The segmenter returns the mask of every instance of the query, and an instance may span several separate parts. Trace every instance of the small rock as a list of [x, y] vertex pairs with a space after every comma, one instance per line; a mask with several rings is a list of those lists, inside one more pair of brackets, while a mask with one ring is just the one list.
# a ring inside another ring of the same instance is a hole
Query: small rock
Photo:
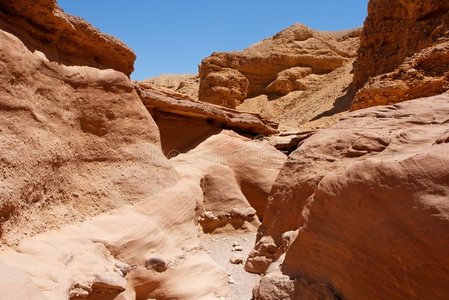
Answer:
[[240, 244], [236, 241], [234, 241], [232, 245], [234, 247], [240, 246]]
[[235, 280], [231, 277], [228, 278], [228, 283], [231, 284], [235, 284]]
[[95, 276], [95, 277], [91, 287], [92, 291], [92, 294], [117, 294], [122, 292], [126, 290], [127, 284], [126, 279], [122, 277], [112, 276], [109, 274], [103, 274]]
[[212, 220], [216, 218], [213, 212], [209, 211], [205, 211], [202, 216], [204, 216], [202, 217], [206, 220]]
[[70, 299], [75, 298], [87, 298], [89, 295], [89, 291], [86, 290], [81, 288], [72, 288], [69, 292], [69, 297]]
[[127, 264], [122, 262], [118, 262], [115, 264], [116, 270], [116, 272], [122, 276], [122, 277], [126, 277], [130, 270], [130, 266]]
[[78, 297], [83, 298], [83, 297], [87, 298], [92, 291], [92, 289], [88, 286], [78, 283], [77, 283], [73, 285], [69, 292], [69, 295], [70, 299]]
[[229, 261], [230, 263], [235, 264], [243, 264], [243, 258], [240, 256], [234, 256], [230, 258]]
[[254, 217], [256, 215], [257, 211], [252, 207], [247, 207], [243, 212], [242, 214], [246, 217], [251, 218], [249, 217]]
[[247, 241], [247, 238], [243, 237], [245, 238], [242, 238], [243, 241]]
[[149, 270], [154, 270], [157, 272], [163, 272], [167, 270], [167, 264], [164, 258], [158, 256], [154, 256], [145, 261], [145, 267]]
[[233, 248], [233, 251], [243, 251], [243, 247], [239, 246], [237, 246]]

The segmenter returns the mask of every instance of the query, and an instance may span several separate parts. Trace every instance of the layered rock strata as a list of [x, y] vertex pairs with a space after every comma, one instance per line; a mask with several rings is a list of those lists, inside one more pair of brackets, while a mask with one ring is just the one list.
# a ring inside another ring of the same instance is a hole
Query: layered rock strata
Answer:
[[200, 80], [199, 95], [200, 100], [233, 108], [242, 103], [245, 99], [265, 94], [284, 96], [293, 91], [303, 91], [309, 89], [311, 85], [310, 80], [314, 81], [315, 76], [330, 73], [351, 61], [355, 56], [359, 30], [336, 33], [317, 32], [301, 24], [295, 24], [272, 37], [256, 44], [240, 52], [216, 52], [202, 61], [199, 71]]
[[351, 109], [358, 109], [376, 105], [384, 105], [417, 98], [441, 94], [449, 89], [449, 5], [448, 1], [422, 0], [413, 2], [400, 0], [389, 1], [383, 0], [370, 0], [368, 10], [368, 14], [360, 40], [360, 48], [354, 70], [354, 88], [358, 91]]

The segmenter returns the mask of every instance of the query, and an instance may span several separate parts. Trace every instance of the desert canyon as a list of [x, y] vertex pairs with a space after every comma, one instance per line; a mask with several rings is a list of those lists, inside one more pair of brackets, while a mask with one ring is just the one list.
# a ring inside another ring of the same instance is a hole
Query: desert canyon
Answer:
[[131, 80], [136, 54], [121, 41], [103, 33], [82, 19], [66, 14], [54, 0], [0, 0], [0, 300], [59, 300], [230, 299], [234, 300], [449, 299], [449, 0], [370, 0], [364, 28], [335, 32], [318, 31], [297, 23], [277, 34], [238, 52], [216, 52], [200, 61], [198, 74], [165, 75], [141, 81]]

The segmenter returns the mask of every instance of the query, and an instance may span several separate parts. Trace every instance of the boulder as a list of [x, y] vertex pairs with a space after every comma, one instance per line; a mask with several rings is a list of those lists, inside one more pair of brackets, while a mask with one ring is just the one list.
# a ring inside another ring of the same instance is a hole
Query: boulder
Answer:
[[243, 102], [247, 98], [249, 85], [248, 79], [241, 73], [237, 70], [230, 68], [223, 68], [219, 70], [202, 76], [201, 83], [199, 92], [200, 100], [230, 108], [234, 108]]
[[210, 137], [189, 152], [180, 154], [170, 160], [182, 177], [194, 182], [194, 186], [198, 187], [203, 196], [197, 207], [198, 222], [203, 232], [210, 233], [218, 233], [239, 231], [248, 232], [254, 232], [260, 224], [259, 220], [263, 219], [268, 199], [268, 195], [281, 167], [285, 161], [286, 156], [267, 143], [263, 143], [239, 135], [231, 131], [225, 130], [220, 133]]
[[[292, 280], [316, 283], [326, 291], [331, 291], [335, 299], [425, 298], [442, 299], [448, 294], [449, 264], [447, 253], [449, 246], [449, 206], [448, 199], [449, 187], [448, 132], [449, 96], [443, 95], [403, 102], [392, 106], [380, 106], [353, 112], [331, 127], [318, 132], [304, 141], [302, 145], [290, 155], [272, 189], [256, 246], [250, 255], [246, 267], [251, 271], [266, 272], [271, 263], [277, 260], [281, 272]], [[272, 283], [273, 290], [278, 283]]]

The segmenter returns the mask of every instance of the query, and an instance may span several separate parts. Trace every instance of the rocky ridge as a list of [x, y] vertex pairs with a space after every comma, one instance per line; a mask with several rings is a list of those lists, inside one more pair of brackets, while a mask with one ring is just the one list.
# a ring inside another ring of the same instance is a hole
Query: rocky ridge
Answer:
[[[327, 118], [348, 108], [353, 97], [347, 94], [348, 88], [352, 81], [351, 67], [356, 55], [360, 33], [360, 29], [338, 32], [323, 32], [315, 31], [301, 24], [295, 24], [272, 37], [255, 44], [240, 52], [222, 52], [214, 53], [202, 61], [199, 71], [200, 79], [199, 100], [229, 107], [235, 107], [239, 110], [261, 114], [278, 122], [283, 130], [308, 129], [301, 127], [306, 123], [322, 117], [324, 123], [334, 121]], [[317, 121], [310, 128], [320, 127]]]
[[175, 92], [186, 95], [193, 99], [198, 99], [199, 79], [198, 74], [164, 74], [156, 77], [150, 78], [142, 81], [141, 83], [148, 84], [155, 86], [164, 88], [169, 89]]
[[356, 32], [327, 33], [314, 31], [303, 25], [296, 24], [272, 37], [249, 47], [241, 52], [232, 52], [214, 53], [209, 57], [203, 60], [199, 69], [200, 82], [199, 97], [201, 101], [210, 102], [230, 107], [234, 107], [241, 103], [247, 98], [265, 94], [285, 95], [296, 90], [306, 90], [308, 86], [306, 82], [309, 74], [327, 74], [341, 67], [355, 56], [354, 38], [358, 36]]
[[0, 28], [17, 36], [31, 52], [35, 50], [45, 53], [47, 59], [61, 63], [67, 66], [89, 66], [101, 69], [113, 69], [125, 73], [128, 77], [134, 69], [133, 65], [136, 57], [132, 50], [119, 40], [111, 36], [104, 34], [82, 19], [65, 14], [59, 7], [56, 0], [40, 0], [36, 1], [26, 0], [1, 0], [0, 5]]
[[269, 136], [278, 132], [277, 128], [278, 124], [260, 116], [259, 114], [246, 113], [195, 100], [185, 95], [144, 82], [136, 83], [136, 88], [145, 106], [151, 114], [158, 126], [161, 135], [162, 149], [166, 155], [175, 155], [190, 150], [210, 136], [218, 133], [225, 129], [230, 129], [247, 136], [256, 138], [260, 137]]

